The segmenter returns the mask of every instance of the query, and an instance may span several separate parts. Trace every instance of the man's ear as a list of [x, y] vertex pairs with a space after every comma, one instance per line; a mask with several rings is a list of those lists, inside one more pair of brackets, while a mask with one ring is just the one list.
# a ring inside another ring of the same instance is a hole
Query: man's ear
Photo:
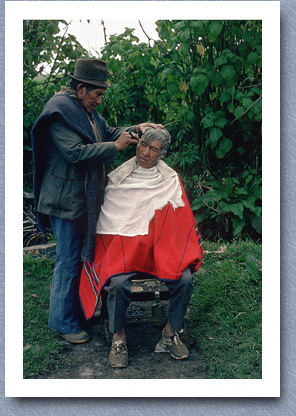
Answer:
[[83, 92], [83, 89], [86, 89], [86, 86], [82, 83], [77, 86], [77, 91], [79, 92]]
[[166, 150], [161, 156], [160, 159], [163, 159], [167, 154]]

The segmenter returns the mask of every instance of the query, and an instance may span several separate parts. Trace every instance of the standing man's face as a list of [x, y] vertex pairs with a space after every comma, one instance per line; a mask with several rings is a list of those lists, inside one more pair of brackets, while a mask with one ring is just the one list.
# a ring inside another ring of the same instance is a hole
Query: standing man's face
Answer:
[[106, 89], [97, 87], [99, 88], [92, 90], [88, 93], [86, 91], [86, 87], [82, 85], [79, 85], [78, 88], [77, 96], [80, 100], [83, 106], [86, 110], [86, 111], [90, 113], [95, 109], [97, 105], [100, 105], [102, 101], [102, 97], [105, 93]]

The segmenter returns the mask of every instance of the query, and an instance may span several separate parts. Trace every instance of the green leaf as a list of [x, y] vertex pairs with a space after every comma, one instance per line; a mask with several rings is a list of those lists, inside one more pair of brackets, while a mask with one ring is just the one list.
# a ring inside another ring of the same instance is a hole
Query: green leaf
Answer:
[[251, 91], [260, 96], [262, 93], [262, 89], [261, 89], [257, 87], [253, 87], [251, 90]]
[[137, 44], [139, 42], [139, 38], [133, 35], [130, 35], [130, 39], [131, 41], [135, 41]]
[[35, 120], [35, 118], [33, 114], [31, 113], [26, 113], [23, 118], [23, 123], [26, 128], [27, 128], [34, 124]]
[[201, 124], [202, 122], [204, 128], [208, 128], [213, 126], [214, 124], [214, 119], [208, 116], [204, 117], [201, 121]]
[[228, 65], [221, 67], [221, 74], [224, 79], [229, 82], [234, 80], [236, 75], [236, 72], [233, 66], [229, 65]]
[[174, 71], [170, 68], [166, 68], [162, 73], [160, 79], [161, 82], [167, 79], [168, 75], [172, 74], [173, 72]]
[[252, 110], [253, 110], [255, 114], [260, 115], [262, 112], [262, 101], [260, 100], [258, 101], [253, 105]]
[[177, 94], [179, 89], [178, 86], [179, 85], [175, 82], [172, 82], [167, 84], [167, 90], [170, 96], [173, 96]]
[[56, 34], [60, 32], [58, 31], [60, 31], [58, 26], [58, 22], [53, 22], [48, 25], [47, 30], [50, 34]]
[[191, 86], [193, 90], [197, 95], [201, 95], [204, 91], [205, 89], [208, 85], [208, 81], [207, 76], [203, 74], [198, 74], [200, 75], [191, 78], [190, 83]]
[[252, 212], [258, 217], [261, 215], [262, 210], [260, 206], [256, 206], [255, 203], [255, 197], [252, 197], [247, 200], [243, 202], [245, 207], [249, 209]]
[[[208, 80], [208, 84], [213, 84], [214, 80], [216, 75], [215, 75], [214, 71], [212, 71], [209, 69], [208, 71], [207, 69], [206, 76]], [[212, 95], [214, 93], [216, 93], [217, 97], [218, 95], [218, 91], [216, 90], [217, 91], [212, 91]]]
[[220, 66], [227, 63], [227, 59], [224, 55], [220, 55], [219, 57], [215, 59], [215, 66]]
[[231, 212], [242, 220], [243, 219], [243, 215], [244, 207], [242, 202], [240, 202], [236, 204], [230, 204], [228, 207], [229, 211]]
[[190, 47], [189, 43], [185, 42], [183, 42], [180, 47], [179, 51], [182, 56], [183, 54], [183, 56], [188, 54], [189, 52]]
[[244, 107], [240, 106], [236, 107], [236, 108], [234, 112], [235, 117], [237, 118], [241, 117], [241, 116], [245, 111]]
[[221, 137], [223, 135], [221, 129], [219, 128], [213, 127], [215, 128], [211, 128], [210, 133], [210, 140], [212, 148], [215, 147], [218, 141]]
[[259, 55], [255, 52], [251, 52], [248, 56], [247, 60], [248, 60], [249, 65], [253, 65], [259, 58]]
[[255, 215], [254, 215], [251, 221], [251, 225], [255, 230], [256, 231], [260, 234], [262, 233], [262, 222], [261, 217], [259, 217]]
[[217, 127], [224, 128], [227, 123], [227, 119], [225, 118], [220, 118], [216, 120], [215, 119], [215, 124]]
[[242, 100], [242, 104], [243, 106], [246, 110], [248, 109], [252, 106], [253, 102], [253, 100], [249, 98], [245, 98]]
[[141, 85], [145, 85], [145, 84], [147, 81], [147, 77], [143, 74], [139, 74], [136, 79], [138, 84]]
[[221, 94], [219, 99], [221, 103], [223, 103], [229, 101], [229, 100], [231, 97], [229, 93], [227, 92], [222, 92], [222, 94]]
[[248, 191], [244, 188], [238, 188], [236, 191], [237, 194], [240, 195], [248, 195]]
[[247, 169], [245, 169], [242, 174], [241, 176], [243, 180], [244, 179], [249, 175], [249, 170]]
[[230, 111], [228, 112], [232, 114], [234, 111], [234, 106], [232, 102], [229, 102], [227, 105], [227, 110]]
[[225, 184], [226, 188], [228, 193], [231, 193], [233, 189], [233, 182], [232, 178], [228, 177], [227, 179], [226, 177]]
[[231, 149], [233, 145], [233, 143], [230, 139], [224, 138], [220, 141], [218, 148], [215, 151], [216, 154], [219, 159], [223, 159], [225, 156]]
[[214, 189], [212, 193], [212, 194], [215, 199], [215, 201], [220, 201], [220, 200], [228, 197], [228, 191], [224, 189]]
[[174, 25], [174, 29], [181, 30], [185, 27], [186, 27], [187, 23], [187, 22], [183, 20], [178, 22]]
[[219, 72], [216, 72], [214, 78], [213, 83], [215, 87], [219, 87], [221, 84], [225, 84], [225, 82], [223, 78]]
[[245, 180], [246, 184], [250, 183], [253, 178], [253, 175], [251, 174], [249, 174]]
[[218, 21], [212, 21], [210, 25], [210, 29], [209, 31], [208, 38], [210, 42], [214, 42], [220, 33], [223, 27], [222, 23]]
[[235, 90], [233, 96], [235, 100], [242, 101], [243, 97], [244, 99], [244, 94], [239, 90]]
[[192, 77], [190, 81], [190, 84], [193, 90], [195, 91], [195, 90], [198, 86], [199, 84], [198, 77], [196, 76], [194, 77]]
[[190, 31], [189, 27], [185, 27], [181, 32], [180, 36], [179, 38], [181, 42], [185, 42], [189, 40], [190, 36]]
[[241, 232], [245, 225], [245, 219], [240, 219], [235, 216], [235, 217], [232, 218], [233, 232], [233, 236], [237, 236]]
[[239, 147], [238, 146], [237, 151], [240, 156], [244, 154], [245, 153], [245, 149], [241, 147]]

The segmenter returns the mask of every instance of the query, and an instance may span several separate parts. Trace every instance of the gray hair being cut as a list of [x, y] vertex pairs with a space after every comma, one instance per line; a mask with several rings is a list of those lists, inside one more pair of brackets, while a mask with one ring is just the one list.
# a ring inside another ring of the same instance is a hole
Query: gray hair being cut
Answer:
[[142, 138], [144, 138], [147, 143], [148, 143], [155, 140], [161, 143], [161, 154], [165, 153], [168, 149], [171, 143], [171, 137], [169, 133], [166, 129], [156, 128], [156, 129], [152, 127], [147, 127], [144, 132]]

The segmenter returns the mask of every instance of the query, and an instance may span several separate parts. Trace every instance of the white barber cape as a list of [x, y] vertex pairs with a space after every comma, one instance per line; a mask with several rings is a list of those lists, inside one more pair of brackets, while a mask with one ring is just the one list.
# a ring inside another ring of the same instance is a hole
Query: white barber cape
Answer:
[[151, 168], [146, 169], [139, 166], [136, 161], [136, 156], [126, 162], [109, 174], [109, 181], [105, 191], [104, 202], [102, 206], [96, 229], [96, 234], [101, 234], [118, 235], [131, 237], [148, 234], [149, 224], [153, 218], [156, 210], [160, 210], [169, 202], [174, 209], [185, 206], [182, 197], [182, 192], [177, 173], [161, 160], [157, 165]]

